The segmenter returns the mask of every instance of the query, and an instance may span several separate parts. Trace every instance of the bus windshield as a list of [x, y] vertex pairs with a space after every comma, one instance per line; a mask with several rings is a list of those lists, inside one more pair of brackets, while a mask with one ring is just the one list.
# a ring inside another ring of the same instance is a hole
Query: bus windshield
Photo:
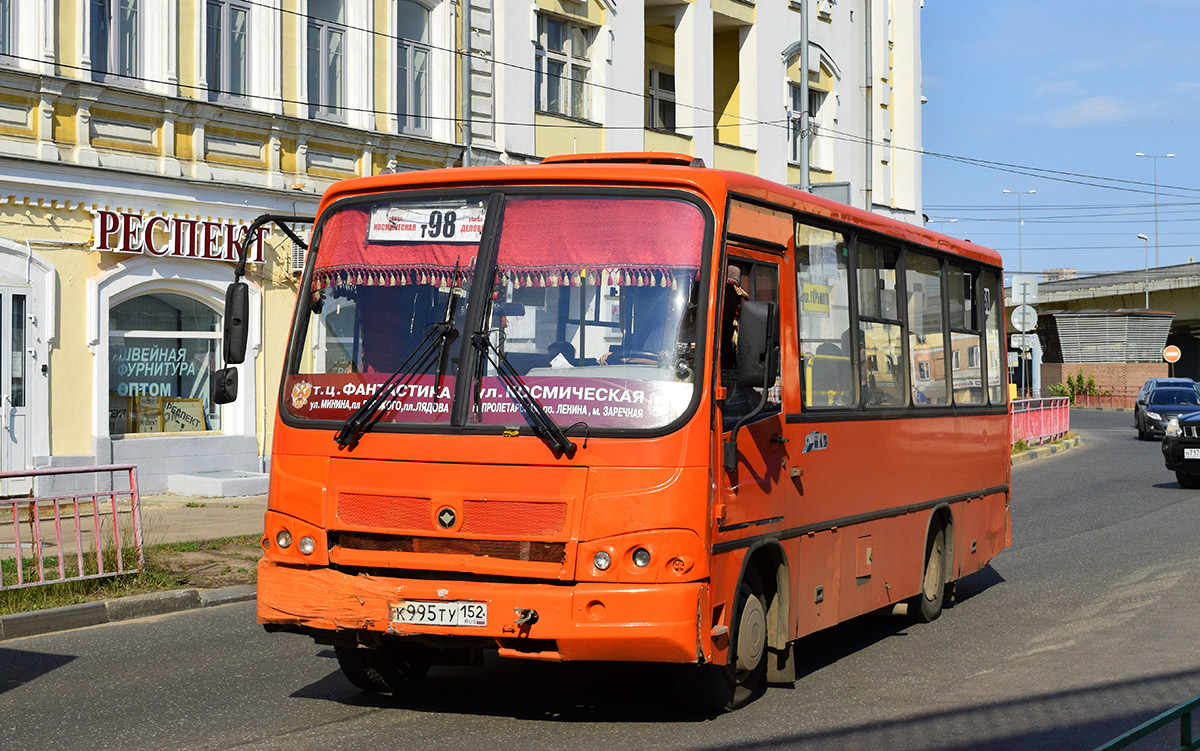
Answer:
[[[303, 316], [283, 393], [283, 408], [296, 419], [345, 421], [381, 387], [386, 395], [370, 420], [380, 425], [521, 425], [525, 416], [501, 370], [513, 372], [561, 428], [584, 422], [590, 429], [660, 429], [679, 418], [692, 402], [697, 381], [696, 340], [702, 306], [696, 304], [707, 220], [697, 204], [658, 196], [513, 194], [498, 202], [479, 195], [412, 199], [394, 195], [333, 208], [322, 224]], [[476, 269], [489, 269], [486, 283], [476, 276]], [[455, 398], [465, 401], [467, 407], [454, 410]], [[470, 388], [457, 388], [463, 377], [470, 379]]]

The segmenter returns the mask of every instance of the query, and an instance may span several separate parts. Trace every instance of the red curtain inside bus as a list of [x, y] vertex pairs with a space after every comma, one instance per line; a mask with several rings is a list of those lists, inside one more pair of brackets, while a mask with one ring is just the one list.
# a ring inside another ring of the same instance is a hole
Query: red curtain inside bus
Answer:
[[[582, 273], [608, 274], [600, 282], [644, 286], [675, 286], [680, 274], [691, 277], [698, 268], [705, 219], [695, 206], [678, 200], [610, 197], [514, 197], [506, 203], [500, 242], [501, 274], [516, 287], [578, 285]], [[463, 244], [446, 244], [370, 241], [367, 231], [371, 207], [341, 209], [326, 222], [318, 251], [313, 289], [335, 286], [426, 284], [447, 286], [464, 251]], [[472, 268], [459, 267], [459, 282], [468, 279], [473, 271], [474, 253], [470, 254]]]

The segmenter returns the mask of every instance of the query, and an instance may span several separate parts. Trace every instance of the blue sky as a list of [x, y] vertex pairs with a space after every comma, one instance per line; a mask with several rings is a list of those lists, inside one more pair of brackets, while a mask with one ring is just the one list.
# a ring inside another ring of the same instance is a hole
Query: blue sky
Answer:
[[[922, 13], [923, 137], [923, 204], [932, 228], [1000, 250], [1008, 271], [1071, 267], [1083, 274], [1144, 268], [1147, 245], [1135, 235], [1148, 235], [1149, 265], [1155, 265], [1154, 166], [1157, 162], [1158, 204], [1158, 258], [1161, 266], [1200, 260], [1200, 46], [1195, 36], [1200, 21], [1200, 0], [1059, 0], [987, 2], [976, 0], [926, 0]], [[1020, 199], [1023, 225], [1018, 239], [1017, 197], [1001, 191], [1037, 191]], [[1135, 157], [1134, 153], [1177, 156], [1157, 160]]]

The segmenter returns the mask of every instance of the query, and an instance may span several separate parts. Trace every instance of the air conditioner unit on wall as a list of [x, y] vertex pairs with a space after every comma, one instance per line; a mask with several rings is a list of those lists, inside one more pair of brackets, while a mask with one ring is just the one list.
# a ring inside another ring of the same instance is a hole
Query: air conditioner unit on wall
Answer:
[[307, 250], [304, 246], [291, 241], [290, 245], [289, 262], [292, 275], [298, 276], [303, 273]]

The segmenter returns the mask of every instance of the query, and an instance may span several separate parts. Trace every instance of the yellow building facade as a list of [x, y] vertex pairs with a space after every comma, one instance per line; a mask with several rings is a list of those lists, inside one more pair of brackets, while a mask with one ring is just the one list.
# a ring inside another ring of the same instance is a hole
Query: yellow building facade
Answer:
[[[913, 145], [898, 134], [918, 132], [919, 70], [894, 70], [895, 48], [917, 56], [917, 6], [912, 2], [863, 0], [857, 22], [847, 4], [808, 0], [770, 5], [742, 0], [615, 4], [610, 0], [539, 0], [536, 4], [483, 0], [50, 0], [0, 4], [0, 133], [0, 393], [2, 470], [137, 463], [143, 491], [226, 495], [263, 492], [288, 326], [305, 253], [277, 231], [256, 234], [251, 243], [251, 337], [238, 402], [220, 407], [211, 400], [212, 374], [220, 363], [224, 297], [239, 242], [260, 214], [312, 215], [324, 190], [336, 180], [391, 171], [496, 163], [530, 163], [559, 152], [658, 150], [687, 153], [717, 167], [749, 171], [784, 183], [843, 186], [850, 202], [914, 221], [920, 217], [918, 170], [889, 160]], [[883, 145], [870, 153], [843, 139], [821, 138], [821, 128], [863, 131], [870, 117]], [[798, 130], [806, 96], [814, 129]]]

